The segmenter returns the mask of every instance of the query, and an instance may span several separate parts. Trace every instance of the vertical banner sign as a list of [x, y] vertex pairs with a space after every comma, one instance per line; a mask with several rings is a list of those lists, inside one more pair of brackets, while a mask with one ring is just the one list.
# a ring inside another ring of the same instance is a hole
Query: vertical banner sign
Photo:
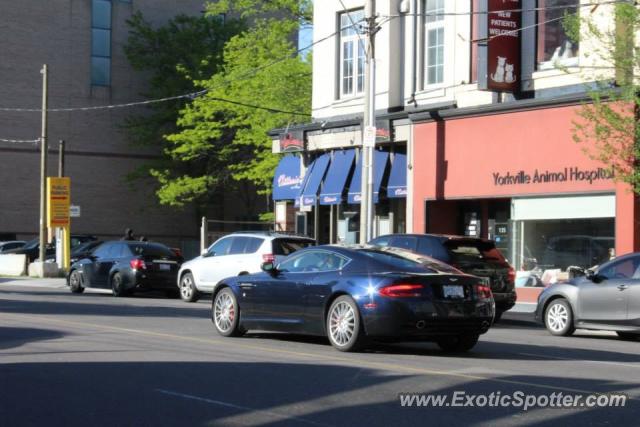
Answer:
[[487, 89], [499, 92], [518, 92], [520, 86], [521, 64], [521, 0], [488, 0], [488, 39], [487, 66], [488, 70]]
[[65, 177], [59, 178], [49, 177], [47, 180], [47, 190], [48, 206], [47, 225], [49, 228], [64, 227], [69, 227], [70, 207], [70, 177]]

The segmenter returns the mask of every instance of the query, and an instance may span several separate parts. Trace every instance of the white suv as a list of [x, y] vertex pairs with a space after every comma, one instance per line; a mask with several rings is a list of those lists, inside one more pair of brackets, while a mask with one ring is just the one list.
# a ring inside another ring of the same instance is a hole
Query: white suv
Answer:
[[212, 293], [219, 281], [227, 277], [260, 272], [262, 263], [269, 261], [277, 263], [284, 257], [298, 250], [315, 244], [315, 240], [309, 238], [273, 233], [242, 233], [238, 232], [222, 237], [215, 242], [200, 256], [182, 264], [178, 274], [178, 285], [181, 297], [184, 301], [191, 302], [197, 301], [203, 293]]

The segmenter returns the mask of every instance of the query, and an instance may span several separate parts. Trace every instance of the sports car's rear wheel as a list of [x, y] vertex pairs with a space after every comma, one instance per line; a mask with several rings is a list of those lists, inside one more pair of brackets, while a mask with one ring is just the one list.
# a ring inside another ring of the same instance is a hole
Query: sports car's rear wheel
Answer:
[[185, 273], [182, 277], [180, 281], [180, 296], [183, 301], [190, 302], [196, 302], [200, 297], [200, 292], [196, 289], [192, 273]]
[[552, 335], [561, 336], [570, 336], [575, 330], [573, 323], [573, 316], [571, 308], [569, 304], [566, 300], [561, 298], [552, 301], [548, 306], [545, 311], [544, 319], [546, 328]]
[[476, 345], [480, 335], [474, 334], [466, 334], [464, 335], [454, 336], [450, 336], [441, 338], [436, 341], [438, 345], [443, 351], [448, 352], [465, 352], [470, 350]]
[[360, 317], [357, 305], [351, 297], [345, 295], [337, 298], [332, 304], [328, 312], [326, 323], [326, 327], [329, 339], [332, 345], [337, 349], [341, 351], [356, 351], [364, 346], [365, 337], [361, 326]]
[[212, 320], [216, 329], [221, 335], [229, 337], [242, 335], [245, 331], [239, 326], [240, 311], [234, 294], [230, 288], [225, 288], [216, 294], [212, 304]]
[[81, 293], [84, 291], [84, 287], [82, 285], [82, 276], [80, 271], [76, 270], [74, 270], [71, 274], [69, 278], [69, 283], [70, 289], [72, 293]]

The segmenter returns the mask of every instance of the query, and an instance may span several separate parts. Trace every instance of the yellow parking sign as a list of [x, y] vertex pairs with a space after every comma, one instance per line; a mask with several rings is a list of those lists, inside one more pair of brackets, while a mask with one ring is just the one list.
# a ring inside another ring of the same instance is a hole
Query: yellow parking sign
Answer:
[[64, 227], [69, 227], [70, 201], [70, 177], [49, 177], [47, 180], [48, 211], [47, 220], [47, 225], [49, 228]]

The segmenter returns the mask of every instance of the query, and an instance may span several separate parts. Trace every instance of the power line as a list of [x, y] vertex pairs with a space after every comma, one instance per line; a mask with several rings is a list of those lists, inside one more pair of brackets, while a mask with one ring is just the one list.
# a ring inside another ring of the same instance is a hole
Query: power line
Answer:
[[33, 140], [15, 139], [10, 139], [0, 138], [0, 142], [9, 143], [17, 143], [15, 144], [22, 143], [29, 143], [36, 144], [41, 140], [37, 139]]
[[245, 107], [277, 113], [301, 116], [307, 117], [311, 117], [311, 114], [305, 113], [301, 113], [292, 111], [288, 111], [275, 108], [268, 107], [250, 104], [244, 103], [237, 101], [222, 98], [214, 97], [206, 98], [215, 101], [223, 102]]
[[466, 16], [479, 15], [496, 14], [505, 12], [532, 12], [554, 10], [572, 9], [588, 7], [597, 8], [595, 7], [616, 4], [621, 4], [625, 3], [630, 4], [634, 4], [632, 0], [610, 0], [599, 2], [583, 3], [572, 5], [567, 5], [547, 6], [531, 8], [509, 9], [490, 11], [451, 12], [435, 12], [409, 13], [385, 15], [378, 15], [382, 17], [396, 18], [406, 16], [425, 16], [432, 17], [455, 16]]

